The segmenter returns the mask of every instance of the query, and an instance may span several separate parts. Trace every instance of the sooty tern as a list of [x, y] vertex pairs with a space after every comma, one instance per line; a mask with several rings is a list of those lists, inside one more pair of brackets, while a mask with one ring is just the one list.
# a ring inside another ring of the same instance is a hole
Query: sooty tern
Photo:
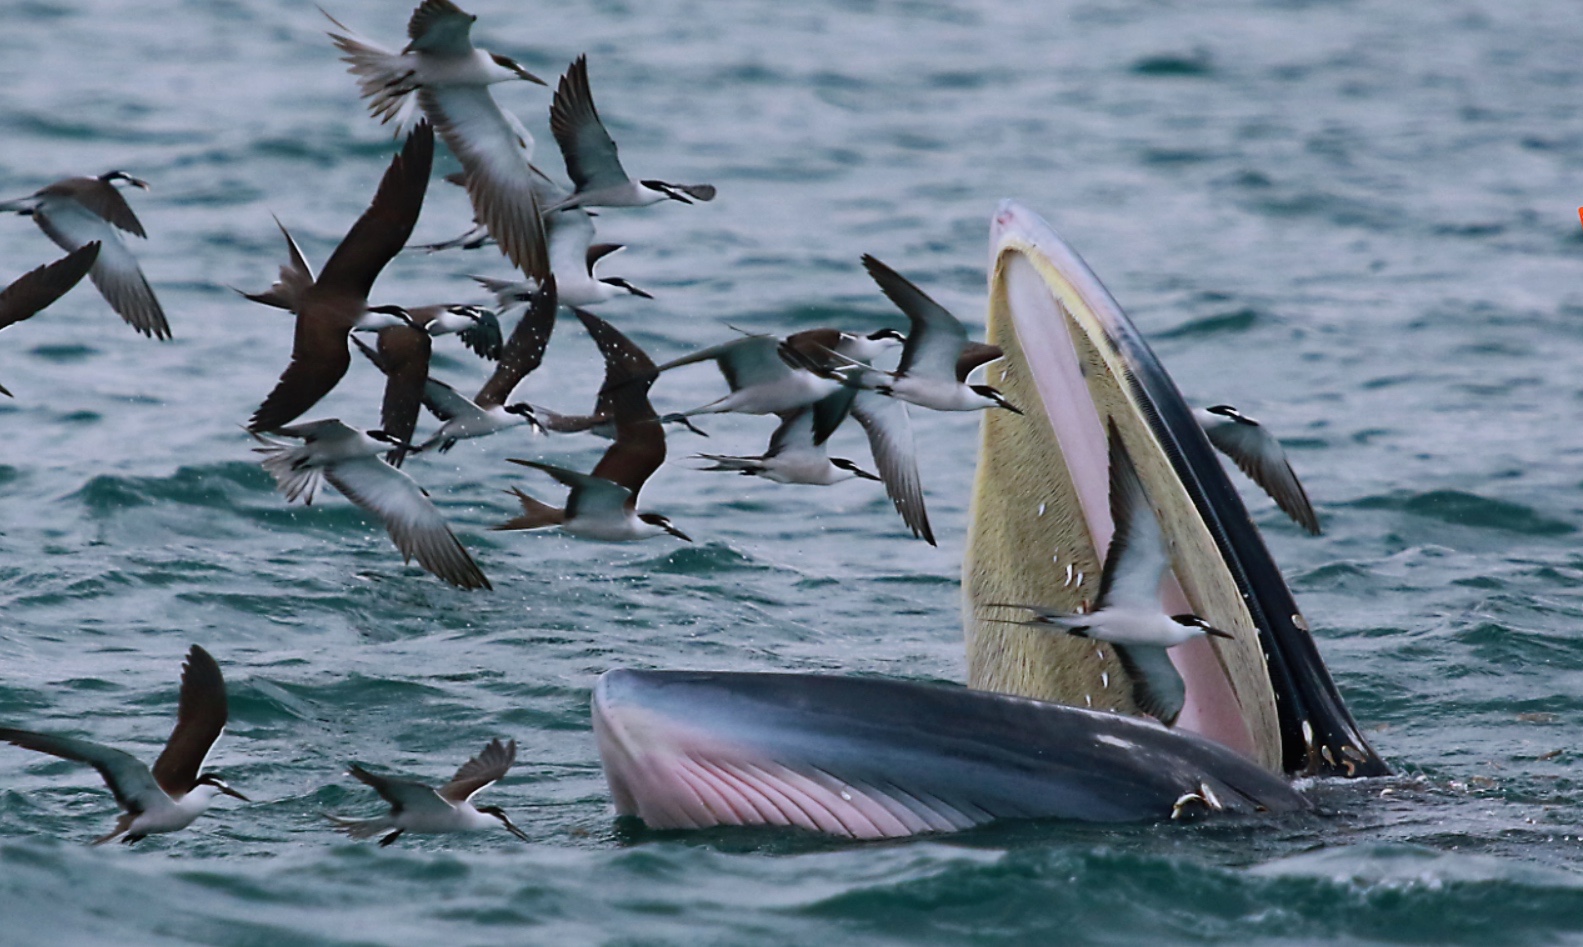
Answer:
[[530, 840], [498, 806], [474, 806], [471, 801], [476, 794], [504, 777], [515, 761], [517, 747], [514, 740], [503, 743], [495, 738], [480, 754], [461, 766], [449, 782], [437, 789], [415, 780], [372, 773], [355, 762], [350, 764], [348, 774], [374, 789], [392, 807], [388, 815], [367, 819], [355, 819], [326, 815], [338, 828], [354, 839], [364, 839], [389, 831], [379, 842], [381, 847], [390, 845], [404, 833], [429, 834], [479, 831], [501, 825], [522, 841]]
[[573, 194], [548, 206], [548, 211], [577, 206], [629, 207], [644, 206], [669, 199], [687, 203], [712, 200], [716, 194], [715, 186], [674, 184], [652, 179], [636, 181], [628, 177], [619, 160], [616, 145], [598, 116], [589, 87], [586, 56], [578, 56], [561, 79], [552, 102], [550, 117], [551, 129], [561, 149], [568, 174], [576, 186]]
[[[78, 283], [93, 265], [101, 246], [99, 242], [92, 242], [51, 263], [35, 268], [17, 279], [0, 291], [0, 330], [28, 319], [53, 303]], [[12, 396], [8, 390], [0, 385], [0, 394]]]
[[433, 131], [427, 123], [420, 123], [387, 169], [371, 203], [333, 253], [316, 279], [296, 243], [286, 234], [290, 258], [278, 282], [264, 293], [248, 295], [256, 301], [278, 306], [283, 303], [297, 316], [291, 360], [274, 389], [252, 416], [247, 428], [254, 432], [276, 429], [302, 415], [337, 385], [350, 365], [348, 338], [352, 329], [373, 330], [412, 324], [404, 309], [392, 306], [368, 307], [368, 294], [381, 271], [403, 247], [416, 224], [426, 192], [433, 156]]
[[254, 449], [265, 456], [261, 465], [270, 473], [289, 502], [311, 503], [326, 480], [356, 505], [379, 518], [406, 562], [415, 559], [424, 570], [461, 589], [491, 588], [490, 583], [442, 518], [423, 490], [407, 475], [378, 456], [395, 445], [396, 439], [382, 431], [360, 432], [333, 418], [275, 429], [280, 434], [304, 440], [302, 445], [292, 445], [253, 434], [264, 446]]
[[[973, 369], [1002, 355], [997, 346], [969, 342], [964, 325], [916, 286], [875, 258], [865, 254], [862, 263], [885, 294], [907, 315], [912, 326], [896, 373], [867, 372], [861, 383], [889, 396], [937, 410], [970, 411], [1000, 406], [1021, 415], [1022, 412], [990, 385], [969, 385], [966, 380]], [[874, 384], [871, 378], [888, 374], [889, 380]]]
[[1287, 515], [1313, 536], [1322, 532], [1317, 516], [1279, 441], [1257, 421], [1241, 413], [1234, 407], [1222, 404], [1194, 411], [1194, 415], [1215, 447], [1234, 461], [1239, 468], [1265, 491]]
[[1206, 635], [1228, 638], [1234, 637], [1192, 614], [1166, 615], [1160, 604], [1160, 584], [1171, 566], [1161, 527], [1113, 420], [1109, 428], [1110, 510], [1115, 529], [1105, 557], [1097, 605], [1093, 611], [1071, 615], [1035, 605], [1007, 605], [1033, 611], [1034, 617], [1018, 624], [1056, 629], [1072, 635], [1111, 643], [1130, 679], [1134, 702], [1138, 708], [1169, 726], [1175, 722], [1186, 700], [1184, 681], [1166, 652], [1169, 648]]
[[88, 275], [103, 297], [124, 320], [144, 335], [165, 340], [171, 339], [171, 330], [157, 298], [117, 230], [146, 238], [146, 232], [116, 185], [119, 181], [147, 191], [149, 184], [116, 169], [96, 177], [74, 177], [56, 181], [28, 197], [0, 203], [0, 211], [12, 211], [31, 217], [50, 239], [69, 252], [96, 242], [102, 247]]
[[223, 793], [248, 802], [247, 798], [227, 785], [217, 772], [200, 772], [204, 761], [226, 725], [228, 710], [225, 684], [217, 662], [202, 648], [193, 644], [184, 664], [177, 722], [163, 750], [151, 769], [128, 753], [89, 741], [0, 727], [0, 739], [18, 746], [94, 766], [124, 810], [112, 831], [93, 842], [98, 846], [121, 836], [124, 844], [133, 844], [151, 834], [174, 832], [187, 826], [210, 807], [216, 795]]
[[668, 533], [685, 541], [692, 541], [661, 514], [637, 511], [637, 499], [645, 482], [665, 462], [666, 446], [662, 425], [649, 400], [648, 391], [656, 376], [652, 360], [637, 346], [603, 320], [582, 310], [573, 310], [606, 355], [607, 378], [614, 374], [614, 382], [607, 382], [610, 411], [617, 427], [614, 442], [589, 475], [539, 462], [515, 459], [511, 462], [546, 472], [571, 490], [564, 508], [551, 507], [513, 488], [523, 514], [494, 528], [500, 530], [524, 530], [558, 526], [571, 535], [607, 541], [633, 541]]

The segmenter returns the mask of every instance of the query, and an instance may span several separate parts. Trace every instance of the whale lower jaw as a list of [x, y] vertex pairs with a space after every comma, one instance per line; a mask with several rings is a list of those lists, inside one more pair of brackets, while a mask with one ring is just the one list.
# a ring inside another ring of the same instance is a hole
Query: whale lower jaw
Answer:
[[691, 829], [731, 825], [787, 826], [861, 840], [963, 830], [1000, 819], [1054, 819], [1101, 822], [1162, 820], [1201, 810], [1240, 814], [1305, 811], [1310, 804], [1284, 780], [1220, 745], [1133, 718], [945, 685], [817, 675], [617, 670], [604, 673], [595, 686], [591, 709], [599, 749], [618, 814], [635, 816], [656, 829]]

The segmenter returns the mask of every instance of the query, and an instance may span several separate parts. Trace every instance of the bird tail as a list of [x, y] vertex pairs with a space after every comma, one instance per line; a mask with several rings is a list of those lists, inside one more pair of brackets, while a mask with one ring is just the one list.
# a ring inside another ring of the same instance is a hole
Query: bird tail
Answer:
[[26, 215], [34, 212], [42, 200], [35, 195], [7, 201], [0, 202], [0, 212], [12, 212]]
[[722, 455], [696, 454], [695, 458], [713, 461], [715, 466], [700, 468], [705, 471], [736, 471], [748, 475], [758, 474], [765, 469], [760, 458]]
[[532, 302], [535, 294], [535, 287], [529, 283], [478, 276], [471, 277], [484, 288], [495, 296], [498, 309], [502, 311], [514, 306]]
[[300, 500], [310, 506], [324, 482], [323, 469], [306, 464], [312, 451], [305, 445], [294, 445], [273, 440], [250, 431], [262, 446], [254, 448], [255, 452], [265, 455], [260, 465], [275, 479], [278, 488], [291, 503]]
[[386, 831], [394, 827], [394, 820], [387, 816], [377, 817], [369, 819], [355, 819], [342, 817], [327, 813], [323, 813], [324, 818], [331, 823], [340, 831], [354, 839], [367, 839]]
[[348, 71], [357, 77], [361, 96], [368, 99], [370, 112], [383, 123], [395, 122], [397, 136], [403, 135], [415, 123], [418, 111], [414, 94], [418, 87], [412, 82], [413, 70], [403, 56], [357, 35], [330, 15], [324, 14], [339, 29], [328, 34], [349, 67]]
[[113, 830], [109, 833], [96, 839], [91, 845], [96, 846], [105, 844], [115, 839], [128, 831], [136, 817], [134, 813], [127, 812], [120, 815]]
[[527, 530], [560, 525], [564, 522], [565, 514], [563, 509], [550, 506], [524, 493], [520, 489], [512, 488], [509, 492], [515, 495], [523, 509], [523, 514], [491, 528], [498, 531], [511, 530]]

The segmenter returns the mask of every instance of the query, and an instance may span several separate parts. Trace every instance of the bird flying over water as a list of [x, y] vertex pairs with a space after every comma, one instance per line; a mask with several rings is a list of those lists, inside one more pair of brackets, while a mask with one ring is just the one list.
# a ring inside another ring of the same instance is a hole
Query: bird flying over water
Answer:
[[1204, 409], [1194, 409], [1194, 415], [1213, 446], [1232, 459], [1241, 470], [1264, 490], [1288, 516], [1312, 535], [1321, 535], [1321, 529], [1317, 516], [1280, 443], [1263, 425], [1229, 405], [1220, 404]]
[[381, 431], [361, 432], [335, 418], [276, 428], [276, 433], [303, 440], [298, 446], [253, 434], [263, 446], [254, 449], [265, 456], [261, 465], [270, 473], [289, 502], [311, 503], [326, 480], [358, 507], [378, 517], [406, 562], [415, 558], [423, 569], [460, 589], [488, 589], [492, 586], [424, 492], [408, 475], [385, 462], [379, 455], [396, 445], [396, 438]]
[[216, 795], [225, 794], [249, 802], [245, 796], [230, 787], [217, 772], [201, 772], [205, 760], [222, 733], [229, 713], [224, 679], [215, 660], [202, 648], [193, 644], [184, 665], [176, 726], [152, 769], [128, 753], [85, 740], [0, 727], [0, 740], [28, 749], [94, 766], [124, 810], [112, 831], [94, 841], [95, 846], [121, 837], [124, 844], [133, 844], [151, 834], [174, 832], [187, 826], [210, 807]]
[[248, 430], [256, 432], [277, 429], [302, 415], [336, 387], [350, 365], [348, 338], [351, 330], [377, 330], [394, 326], [411, 326], [411, 319], [400, 306], [368, 306], [368, 294], [384, 267], [404, 246], [419, 218], [432, 163], [434, 142], [432, 128], [420, 122], [387, 169], [369, 207], [346, 234], [316, 279], [294, 240], [285, 232], [290, 259], [277, 283], [264, 293], [249, 295], [256, 301], [289, 309], [297, 315], [291, 359], [279, 381], [248, 423]]
[[163, 310], [137, 263], [117, 231], [123, 231], [146, 239], [146, 231], [115, 184], [122, 183], [147, 191], [148, 183], [116, 169], [96, 177], [75, 177], [59, 180], [26, 197], [0, 203], [0, 211], [12, 211], [32, 218], [51, 240], [69, 252], [97, 242], [101, 247], [88, 275], [110, 306], [131, 326], [144, 335], [164, 340], [171, 339], [171, 332]]
[[449, 782], [437, 788], [412, 779], [373, 773], [355, 762], [350, 764], [348, 774], [374, 789], [392, 807], [387, 815], [366, 819], [354, 819], [326, 814], [326, 818], [353, 839], [365, 839], [388, 831], [378, 844], [382, 847], [390, 845], [404, 833], [429, 834], [479, 831], [500, 825], [522, 841], [531, 841], [498, 806], [473, 806], [472, 798], [505, 776], [515, 761], [517, 749], [514, 739], [504, 744], [496, 738], [478, 755], [461, 766]]
[[594, 105], [588, 80], [586, 56], [579, 56], [561, 79], [551, 105], [550, 120], [552, 131], [561, 149], [568, 173], [575, 186], [574, 193], [548, 206], [550, 211], [573, 207], [627, 207], [644, 206], [669, 199], [685, 203], [712, 200], [716, 194], [715, 186], [674, 184], [654, 179], [632, 180], [622, 166], [615, 144], [599, 117]]

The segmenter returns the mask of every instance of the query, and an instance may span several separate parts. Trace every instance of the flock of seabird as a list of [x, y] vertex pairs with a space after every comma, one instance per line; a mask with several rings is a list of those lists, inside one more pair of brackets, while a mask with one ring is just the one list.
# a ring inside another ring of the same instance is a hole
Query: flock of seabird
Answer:
[[[559, 508], [511, 487], [522, 513], [493, 527], [499, 530], [559, 529], [574, 536], [610, 542], [689, 536], [661, 514], [637, 507], [643, 486], [666, 459], [666, 427], [713, 413], [774, 414], [780, 421], [762, 455], [699, 454], [710, 467], [788, 484], [829, 485], [856, 478], [881, 481], [909, 531], [933, 545], [906, 405], [944, 411], [1021, 410], [990, 385], [969, 383], [971, 372], [1003, 355], [997, 346], [970, 341], [962, 323], [910, 281], [871, 255], [861, 261], [881, 290], [908, 318], [909, 331], [820, 328], [777, 337], [747, 333], [659, 365], [619, 330], [584, 308], [648, 292], [596, 270], [620, 245], [595, 243], [594, 217], [600, 210], [713, 200], [715, 187], [630, 177], [593, 103], [586, 56], [574, 60], [554, 91], [549, 120], [572, 186], [563, 186], [533, 164], [534, 139], [516, 117], [498, 107], [488, 87], [504, 81], [544, 82], [510, 59], [472, 46], [472, 17], [449, 0], [422, 0], [408, 21], [408, 44], [396, 52], [360, 37], [334, 19], [333, 38], [373, 115], [407, 135], [364, 211], [317, 274], [282, 223], [288, 258], [272, 287], [244, 297], [296, 316], [291, 359], [246, 426], [286, 502], [311, 503], [325, 482], [381, 521], [404, 558], [460, 589], [489, 589], [489, 580], [403, 465], [405, 459], [511, 429], [602, 436], [612, 444], [589, 473], [537, 460], [512, 459], [568, 488]], [[1165, 650], [1196, 636], [1224, 634], [1193, 615], [1164, 615], [1158, 589], [1168, 561], [1160, 528], [1131, 460], [1112, 429], [1110, 441], [1110, 503], [1116, 532], [1105, 560], [1098, 602], [1078, 615], [1009, 602], [1033, 615], [1018, 623], [1111, 642], [1130, 672], [1139, 708], [1170, 726], [1182, 707], [1183, 685]], [[0, 329], [33, 316], [88, 276], [114, 310], [139, 332], [159, 340], [172, 337], [165, 313], [120, 234], [146, 235], [118, 185], [147, 189], [146, 183], [120, 170], [59, 181], [0, 208], [28, 216], [68, 255], [17, 278], [0, 295]], [[201, 765], [227, 722], [225, 684], [214, 658], [194, 644], [184, 667], [176, 728], [152, 769], [122, 751], [76, 739], [0, 727], [0, 741], [95, 766], [126, 813], [99, 843], [179, 830], [192, 822], [220, 793], [246, 799]], [[466, 190], [477, 227], [428, 251], [495, 247], [522, 273], [522, 282], [476, 278], [495, 297], [500, 311], [461, 303], [411, 307], [370, 304], [369, 295], [381, 271], [407, 246], [429, 189], [436, 132], [464, 169], [449, 180]], [[494, 740], [438, 789], [414, 780], [377, 774], [354, 762], [348, 772], [390, 803], [390, 814], [370, 819], [327, 818], [353, 838], [475, 830], [499, 825], [527, 839], [499, 807], [471, 805], [473, 795], [507, 774], [517, 745]], [[587, 415], [570, 415], [511, 398], [520, 381], [540, 366], [561, 308], [568, 308], [600, 349], [606, 368], [597, 402]], [[1233, 407], [1218, 405], [1197, 413], [1209, 437], [1308, 531], [1318, 533], [1318, 520], [1276, 439]], [[353, 344], [386, 378], [378, 428], [364, 431], [332, 418], [299, 422], [351, 369]], [[713, 360], [730, 390], [710, 403], [662, 417], [650, 403], [649, 390], [663, 372]], [[433, 339], [449, 334], [497, 368], [471, 398], [428, 373]], [[867, 434], [877, 474], [827, 452], [828, 438], [851, 415]], [[507, 336], [498, 316], [522, 304], [526, 310]], [[441, 422], [432, 435], [416, 436], [423, 408]], [[900, 347], [896, 369], [875, 368], [874, 360]]]

